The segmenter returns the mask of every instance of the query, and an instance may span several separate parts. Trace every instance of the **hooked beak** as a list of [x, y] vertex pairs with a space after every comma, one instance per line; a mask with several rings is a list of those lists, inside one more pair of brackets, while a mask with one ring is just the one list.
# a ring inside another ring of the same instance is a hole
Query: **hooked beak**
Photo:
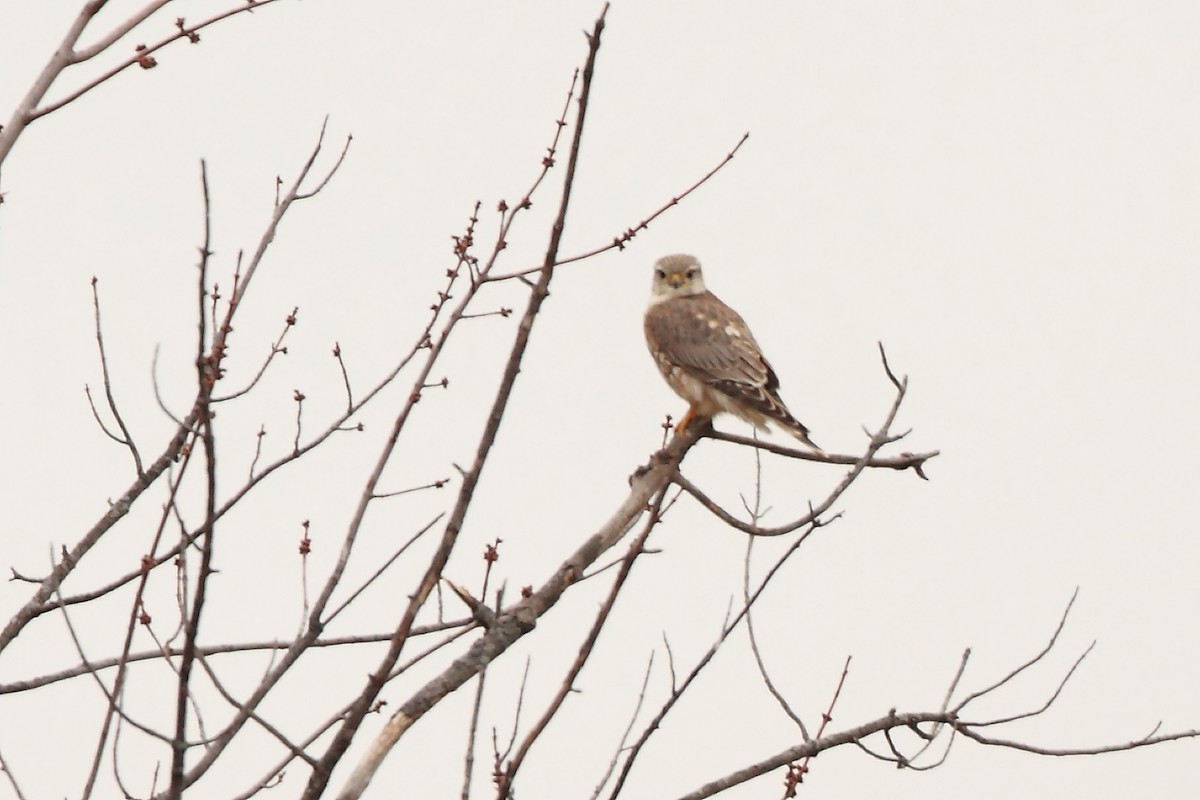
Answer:
[[672, 288], [676, 289], [680, 288], [684, 283], [684, 275], [680, 272], [670, 272], [667, 277], [667, 281]]

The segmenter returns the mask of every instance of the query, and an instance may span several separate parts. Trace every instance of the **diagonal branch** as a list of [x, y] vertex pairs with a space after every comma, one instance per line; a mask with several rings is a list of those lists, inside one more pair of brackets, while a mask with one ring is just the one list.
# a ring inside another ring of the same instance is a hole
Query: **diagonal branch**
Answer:
[[151, 54], [181, 39], [194, 43], [199, 41], [198, 31], [223, 20], [273, 3], [278, 0], [248, 0], [190, 26], [177, 22], [176, 32], [151, 45], [136, 49], [133, 54], [57, 100], [45, 105], [40, 105], [53, 84], [69, 68], [85, 62], [106, 51], [172, 0], [153, 0], [116, 25], [91, 45], [80, 49], [75, 49], [84, 31], [96, 16], [107, 4], [107, 0], [87, 0], [71, 24], [63, 38], [15, 109], [7, 124], [0, 126], [0, 166], [4, 162], [18, 139], [30, 123], [60, 109], [134, 65], [152, 66]]
[[667, 486], [676, 466], [697, 439], [698, 431], [690, 429], [672, 440], [668, 447], [656, 453], [633, 477], [629, 494], [612, 516], [570, 556], [538, 590], [498, 616], [495, 624], [473, 643], [468, 651], [404, 702], [388, 722], [357, 767], [339, 796], [343, 800], [351, 800], [360, 796], [389, 750], [422, 716], [533, 630], [538, 619], [550, 610], [568, 589], [583, 578], [586, 568], [624, 537], [646, 511], [653, 497]]
[[1053, 648], [1066, 624], [1070, 611], [1078, 595], [1078, 586], [1073, 593], [1061, 616], [1057, 626], [1044, 648], [1034, 656], [992, 684], [968, 695], [954, 707], [953, 711], [957, 713], [962, 711], [966, 705], [983, 696], [1000, 688], [1029, 668], [1041, 661]]
[[[583, 73], [575, 128], [557, 216], [552, 226], [543, 269], [530, 296], [515, 339], [471, 469], [464, 473], [458, 497], [440, 543], [418, 588], [408, 604], [388, 654], [379, 670], [372, 675], [355, 708], [347, 717], [310, 779], [303, 800], [314, 800], [322, 794], [335, 765], [346, 751], [373, 699], [382, 685], [379, 679], [398, 655], [417, 613], [438, 581], [456, 541], [508, 404], [538, 314], [547, 296], [564, 227], [578, 160], [597, 54], [604, 25], [605, 7], [589, 38], [589, 51]], [[354, 771], [339, 796], [348, 800], [359, 797], [369, 784], [375, 771], [408, 725], [396, 725], [397, 718], [405, 719], [402, 708], [384, 728]], [[463, 676], [463, 681], [474, 675], [475, 671]]]
[[1034, 754], [1059, 757], [1068, 756], [1091, 756], [1125, 751], [1177, 740], [1200, 737], [1200, 729], [1192, 729], [1154, 736], [1150, 736], [1118, 744], [1079, 748], [1052, 748], [1009, 740], [984, 736], [965, 724], [956, 724], [956, 729], [965, 736], [983, 745], [995, 746], [1018, 750]]
[[[673, 659], [669, 645], [667, 650], [672, 680], [672, 692], [653, 719], [646, 725], [640, 737], [629, 749], [629, 753], [609, 796], [609, 800], [615, 800], [620, 794], [636, 760], [651, 737], [660, 727], [663, 721], [704, 669], [709, 665], [720, 647], [750, 612], [783, 566], [816, 529], [824, 524], [814, 521], [804, 533], [796, 538], [770, 568], [733, 618], [725, 622], [717, 638], [680, 683], [676, 681]], [[699, 426], [692, 426], [688, 430], [697, 430]]]
[[666, 493], [665, 489], [657, 494], [650, 504], [649, 513], [641, 533], [631, 543], [605, 601], [596, 615], [592, 626], [580, 647], [575, 660], [547, 708], [524, 739], [498, 781], [497, 799], [504, 800], [511, 797], [514, 780], [530, 749], [544, 731], [574, 687], [574, 683], [594, 649], [600, 633], [612, 610], [619, 594], [631, 572], [634, 562], [642, 552], [646, 541], [660, 519], [660, 513]]
[[[61, 98], [47, 105], [29, 110], [28, 119], [32, 121], [56, 111], [96, 88], [132, 66], [153, 66], [154, 61], [145, 61], [153, 54], [175, 42], [185, 39], [194, 44], [199, 41], [198, 32], [227, 18], [271, 4], [278, 0], [247, 0], [249, 1], [218, 13], [191, 26], [177, 25], [177, 30], [152, 44], [139, 46], [132, 55]], [[110, 47], [171, 0], [155, 0], [137, 14], [112, 31], [95, 44], [85, 49], [71, 54], [69, 61], [64, 67], [81, 63], [94, 57]], [[88, 5], [104, 5], [93, 2]]]
[[[131, 433], [118, 409], [113, 393], [101, 323], [100, 303], [97, 286], [98, 280], [93, 276], [91, 283], [93, 295], [93, 301], [96, 335], [102, 370], [103, 384], [107, 404], [121, 432], [121, 437], [116, 437], [109, 433], [111, 437], [127, 447], [131, 453], [134, 461], [136, 472], [140, 477], [144, 472], [140, 454]], [[89, 403], [91, 398], [89, 392]]]
[[[855, 465], [861, 457], [850, 455], [827, 453], [822, 456], [811, 451], [794, 448], [762, 440], [714, 430], [708, 433], [708, 438], [751, 447], [791, 458], [816, 462], [849, 465]], [[864, 465], [868, 468], [901, 470], [911, 469], [923, 479], [927, 479], [923, 470], [925, 462], [941, 454], [939, 449], [920, 453], [904, 452], [897, 456], [873, 458]]]
[[177, 459], [197, 419], [197, 413], [194, 409], [183, 421], [162, 453], [108, 509], [84, 536], [71, 549], [64, 558], [59, 559], [50, 573], [40, 583], [32, 598], [13, 615], [0, 633], [0, 653], [12, 643], [30, 621], [54, 607], [48, 603], [63, 581], [75, 568], [79, 562], [114, 525], [126, 516], [137, 500]]
[[[710, 498], [689, 480], [677, 473], [672, 480], [696, 499], [707, 509], [728, 525], [750, 535], [772, 537], [787, 534], [817, 521], [821, 515], [827, 512], [872, 461], [880, 449], [887, 444], [895, 441], [901, 437], [890, 434], [891, 426], [906, 394], [907, 380], [898, 382], [896, 396], [884, 421], [876, 433], [870, 435], [870, 442], [864, 454], [854, 461], [851, 469], [821, 504], [811, 509], [808, 514], [795, 521], [774, 528], [766, 528], [739, 520]], [[757, 440], [745, 440], [750, 446], [757, 446]], [[706, 435], [711, 435], [711, 425], [705, 428]]]
[[[589, 259], [595, 256], [613, 249], [623, 250], [626, 244], [640, 232], [648, 228], [651, 223], [675, 206], [706, 183], [730, 162], [749, 138], [750, 134], [746, 132], [720, 162], [708, 171], [705, 175], [644, 218], [607, 243], [582, 253], [559, 259], [554, 266], [560, 266]], [[504, 281], [532, 274], [542, 270], [540, 266], [523, 269], [487, 278], [491, 281]]]
[[[133, 663], [180, 656], [183, 648], [162, 648], [131, 653], [125, 656], [92, 660], [58, 672], [44, 674], [30, 679], [0, 684], [0, 695], [24, 692], [77, 677]], [[222, 654], [288, 650], [295, 641], [274, 640], [201, 646], [196, 648], [197, 657], [207, 657]], [[378, 643], [390, 640], [392, 631], [382, 633], [349, 635], [317, 639], [308, 645], [313, 648], [340, 647], [370, 643]], [[415, 637], [471, 625], [473, 621], [469, 617], [423, 626], [414, 626], [409, 636]], [[65, 602], [61, 606], [71, 605]]]

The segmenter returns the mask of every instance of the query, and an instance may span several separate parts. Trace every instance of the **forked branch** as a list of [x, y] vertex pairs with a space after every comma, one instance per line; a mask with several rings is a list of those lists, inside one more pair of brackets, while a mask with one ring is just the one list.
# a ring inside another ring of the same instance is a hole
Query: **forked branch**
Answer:
[[[1060, 694], [1063, 686], [1078, 665], [1079, 658], [1040, 706], [1029, 713], [983, 722], [974, 722], [963, 719], [962, 714], [969, 704], [998, 690], [1010, 680], [1044, 659], [1057, 641], [1072, 607], [1068, 604], [1048, 645], [1033, 658], [1010, 671], [1000, 680], [968, 694], [965, 699], [951, 708], [950, 698], [963, 676], [969, 652], [965, 653], [939, 711], [900, 713], [893, 709], [883, 716], [852, 728], [795, 745], [767, 758], [714, 780], [683, 796], [678, 800], [702, 800], [758, 777], [837, 747], [855, 744], [877, 758], [892, 763], [901, 768], [926, 769], [938, 766], [945, 761], [945, 753], [932, 764], [922, 765], [915, 761], [935, 737], [961, 735], [980, 744], [1007, 748], [1047, 756], [1094, 756], [1151, 746], [1165, 742], [1200, 737], [1200, 729], [1191, 729], [1162, 734], [1155, 733], [1126, 742], [1088, 747], [1051, 747], [982, 734], [978, 728], [1036, 715], [1045, 712]], [[915, 735], [921, 744], [915, 755], [907, 755], [898, 735], [906, 732]], [[884, 755], [868, 748], [864, 742], [875, 735], [883, 735], [889, 755]]]
[[769, 528], [742, 521], [723, 508], [692, 482], [679, 473], [673, 480], [724, 523], [745, 533], [756, 536], [772, 537], [788, 534], [814, 522], [831, 509], [834, 504], [867, 467], [882, 466], [900, 469], [912, 467], [924, 478], [921, 468], [925, 461], [937, 455], [937, 450], [915, 456], [908, 454], [900, 459], [882, 463], [876, 456], [882, 447], [899, 440], [908, 433], [892, 434], [891, 427], [907, 392], [907, 379], [898, 380], [892, 372], [880, 345], [885, 373], [896, 388], [896, 395], [885, 419], [877, 431], [869, 434], [868, 446], [861, 456], [822, 456], [808, 452], [770, 446], [760, 440], [714, 433], [711, 426], [707, 426], [704, 435], [761, 449], [792, 455], [810, 460], [834, 463], [850, 463], [852, 468], [827, 497], [807, 514], [787, 524]]

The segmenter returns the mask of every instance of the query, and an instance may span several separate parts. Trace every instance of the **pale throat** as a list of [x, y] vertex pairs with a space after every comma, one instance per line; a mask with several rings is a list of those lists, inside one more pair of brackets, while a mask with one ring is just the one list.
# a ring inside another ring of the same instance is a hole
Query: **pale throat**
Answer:
[[652, 306], [670, 300], [703, 294], [707, 291], [702, 280], [694, 279], [689, 283], [677, 288], [672, 287], [666, 282], [654, 282], [648, 304]]

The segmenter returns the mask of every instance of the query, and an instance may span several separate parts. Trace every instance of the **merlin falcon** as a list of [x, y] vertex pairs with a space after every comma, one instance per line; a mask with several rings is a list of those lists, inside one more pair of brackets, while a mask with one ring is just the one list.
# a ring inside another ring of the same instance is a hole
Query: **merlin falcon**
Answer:
[[778, 394], [779, 380], [741, 316], [706, 289], [699, 261], [692, 255], [676, 254], [660, 258], [655, 265], [650, 299], [643, 322], [648, 347], [666, 381], [677, 394], [689, 403], [688, 411], [675, 429], [682, 432], [694, 418], [711, 418], [720, 413], [730, 413], [763, 430], [771, 420], [819, 454], [825, 454], [809, 437], [809, 430], [792, 415]]

